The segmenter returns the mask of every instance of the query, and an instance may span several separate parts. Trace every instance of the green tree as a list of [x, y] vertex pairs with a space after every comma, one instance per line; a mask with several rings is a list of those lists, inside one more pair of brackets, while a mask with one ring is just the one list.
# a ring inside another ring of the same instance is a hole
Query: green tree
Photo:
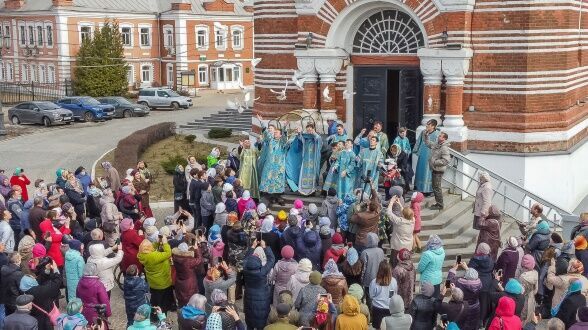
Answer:
[[116, 21], [106, 21], [102, 27], [96, 30], [92, 38], [84, 39], [76, 57], [76, 62], [74, 65], [74, 90], [77, 95], [87, 95], [95, 97], [117, 95], [123, 95], [127, 90], [128, 85], [127, 76], [128, 67], [124, 58], [124, 50], [118, 24]]

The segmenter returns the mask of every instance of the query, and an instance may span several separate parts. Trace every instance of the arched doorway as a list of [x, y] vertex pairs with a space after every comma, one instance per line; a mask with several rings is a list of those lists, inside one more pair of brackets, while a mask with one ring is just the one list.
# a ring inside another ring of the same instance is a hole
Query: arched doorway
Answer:
[[[417, 54], [417, 50], [425, 46], [425, 38], [419, 24], [407, 13], [399, 9], [383, 9], [372, 13], [354, 30], [351, 57], [351, 62], [353, 70], [353, 88], [356, 93], [353, 102], [353, 130], [355, 135], [363, 128], [370, 129], [375, 121], [381, 121], [384, 125], [384, 129], [390, 137], [395, 137], [398, 127], [405, 126], [412, 130], [416, 130], [420, 123], [423, 111], [422, 106], [422, 92], [423, 86]], [[409, 138], [414, 139], [414, 134], [409, 134]]]

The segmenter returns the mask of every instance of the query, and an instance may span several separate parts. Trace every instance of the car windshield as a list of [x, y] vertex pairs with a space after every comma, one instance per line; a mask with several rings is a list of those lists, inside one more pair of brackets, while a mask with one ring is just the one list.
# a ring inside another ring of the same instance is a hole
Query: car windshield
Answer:
[[43, 110], [52, 110], [59, 109], [60, 107], [54, 103], [50, 102], [42, 102], [38, 103], [33, 104], [40, 109]]
[[88, 98], [82, 98], [81, 101], [83, 104], [88, 105], [98, 105], [102, 104], [95, 99], [90, 97], [86, 97]]
[[166, 90], [167, 93], [172, 97], [179, 97], [180, 95], [174, 91], [172, 90]]
[[133, 103], [131, 102], [125, 98], [123, 97], [117, 97], [113, 99], [119, 103], [120, 104], [122, 104], [129, 105]]

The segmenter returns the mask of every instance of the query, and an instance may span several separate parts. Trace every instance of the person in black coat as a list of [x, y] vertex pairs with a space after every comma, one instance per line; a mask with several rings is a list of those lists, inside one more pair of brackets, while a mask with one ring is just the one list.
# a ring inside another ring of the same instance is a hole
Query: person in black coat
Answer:
[[411, 330], [433, 330], [437, 319], [437, 315], [435, 305], [436, 298], [433, 297], [435, 289], [431, 283], [422, 281], [421, 286], [420, 294], [415, 295], [407, 312], [412, 316], [413, 321], [411, 325]]
[[313, 270], [318, 270], [322, 269], [321, 248], [321, 240], [317, 231], [311, 230], [306, 230], [303, 234], [299, 236], [295, 247], [295, 251], [296, 257], [301, 259], [306, 258], [311, 261], [313, 266]]
[[398, 169], [400, 169], [400, 173], [403, 178], [404, 182], [404, 186], [403, 188], [405, 192], [411, 191], [410, 184], [414, 175], [414, 172], [411, 165], [409, 163], [409, 157], [398, 145], [394, 144], [389, 148], [388, 157], [395, 159]]
[[146, 300], [146, 294], [150, 292], [149, 287], [145, 280], [139, 276], [139, 272], [137, 266], [132, 264], [127, 268], [124, 280], [123, 290], [125, 305], [125, 310], [127, 317], [127, 327], [133, 324], [135, 314], [139, 306], [148, 303]]
[[7, 263], [0, 268], [0, 304], [4, 304], [6, 315], [13, 314], [16, 310], [16, 299], [20, 294], [19, 286], [21, 278], [25, 275], [20, 269], [21, 255], [17, 252], [13, 252], [8, 256]]
[[84, 193], [76, 190], [77, 189], [70, 188], [66, 186], [64, 190], [70, 202], [73, 206], [76, 214], [76, 218], [83, 227], [85, 216], [85, 211], [86, 197]]
[[274, 220], [273, 216], [269, 215], [262, 221], [262, 224], [260, 228], [260, 232], [258, 233], [256, 238], [260, 241], [262, 240], [265, 241], [267, 246], [270, 247], [275, 257], [276, 256], [280, 256], [281, 254], [280, 238], [277, 233], [273, 232], [273, 226]]
[[440, 289], [441, 296], [435, 298], [435, 312], [440, 315], [447, 315], [448, 322], [453, 322], [457, 324], [461, 330], [464, 327], [462, 320], [464, 320], [467, 315], [467, 311], [468, 307], [466, 303], [464, 303], [464, 295], [463, 291], [459, 288], [452, 284], [450, 289], [451, 299], [447, 302], [443, 302], [443, 298], [445, 294], [448, 289], [443, 285]]
[[195, 227], [199, 227], [202, 225], [201, 210], [200, 200], [202, 195], [202, 191], [208, 189], [208, 183], [206, 179], [207, 176], [205, 171], [198, 171], [197, 169], [193, 169], [189, 172], [193, 179], [191, 181], [189, 185], [189, 194], [188, 201], [192, 211], [195, 222]]
[[263, 240], [258, 245], [258, 241], [254, 240], [253, 244], [246, 254], [244, 262], [243, 275], [245, 291], [243, 304], [246, 324], [249, 329], [262, 329], [266, 326], [272, 300], [272, 296], [271, 287], [267, 280], [267, 276], [274, 266], [275, 260], [273, 253]]
[[[62, 283], [62, 277], [58, 270], [57, 266], [55, 262], [46, 265], [45, 274], [42, 281], [38, 282], [30, 276], [24, 276], [21, 280], [20, 287], [24, 293], [29, 294], [34, 296], [33, 303], [38, 306], [46, 312], [49, 312], [53, 309], [54, 303], [57, 307], [60, 291], [60, 287]], [[53, 330], [53, 326], [48, 316], [38, 309], [39, 308], [34, 307], [31, 314], [33, 316], [37, 319], [39, 330]]]
[[179, 207], [181, 207], [188, 210], [188, 206], [186, 192], [187, 192], [188, 184], [184, 173], [184, 169], [182, 165], [178, 164], [175, 169], [173, 178], [174, 196], [174, 212], [178, 211]]
[[576, 322], [576, 318], [577, 312], [580, 307], [586, 306], [586, 297], [582, 293], [582, 285], [581, 281], [577, 280], [571, 283], [568, 289], [568, 292], [562, 301], [555, 309], [552, 313], [553, 316], [563, 321], [567, 330]]

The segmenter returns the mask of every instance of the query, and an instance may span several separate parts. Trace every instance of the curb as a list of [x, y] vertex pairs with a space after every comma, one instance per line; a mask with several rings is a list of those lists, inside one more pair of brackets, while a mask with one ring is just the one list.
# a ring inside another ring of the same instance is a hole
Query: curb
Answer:
[[92, 166], [91, 177], [92, 181], [96, 180], [95, 179], [95, 173], [97, 162], [102, 159], [105, 155], [109, 153], [115, 149], [117, 148], [115, 147], [112, 148], [103, 153], [100, 157], [95, 160]]

